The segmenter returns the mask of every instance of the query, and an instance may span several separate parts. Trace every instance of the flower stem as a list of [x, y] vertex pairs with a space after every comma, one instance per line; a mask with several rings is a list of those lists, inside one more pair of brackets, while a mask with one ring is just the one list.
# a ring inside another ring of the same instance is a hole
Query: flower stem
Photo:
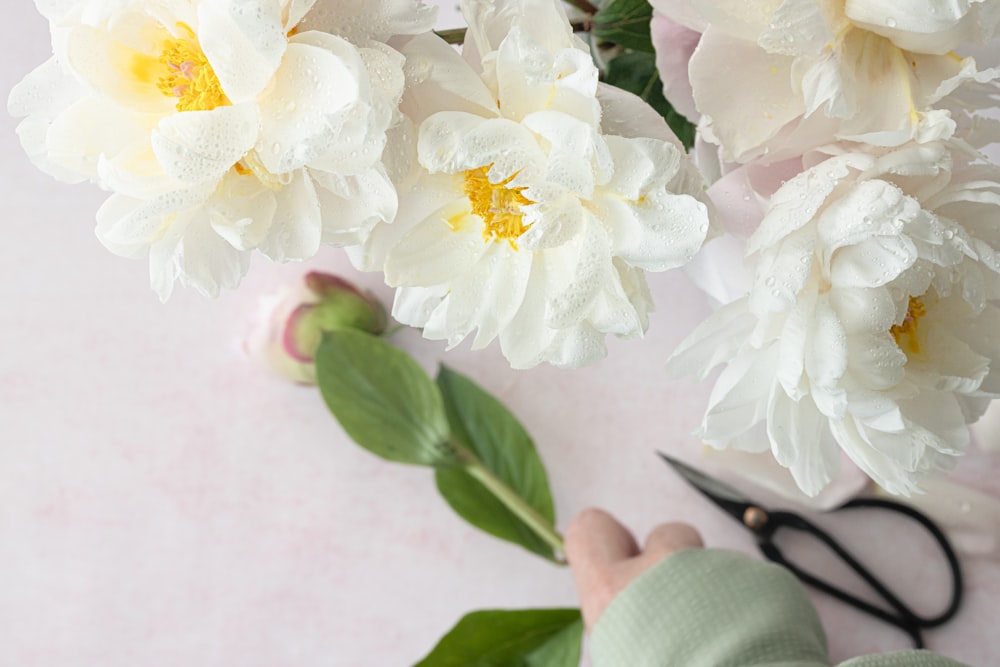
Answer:
[[587, 0], [565, 0], [565, 2], [577, 8], [589, 16], [592, 16], [598, 12], [599, 8]]
[[555, 529], [551, 522], [540, 514], [504, 482], [493, 474], [475, 455], [470, 452], [464, 451], [464, 470], [485, 487], [506, 507], [520, 519], [541, 539], [555, 550], [557, 563], [566, 564], [561, 556], [564, 551], [564, 546], [562, 537]]
[[[454, 28], [433, 31], [435, 34], [449, 44], [463, 44], [467, 33], [467, 28]], [[575, 21], [570, 24], [574, 32], [588, 32], [591, 28], [591, 21], [588, 19], [581, 21]], [[598, 9], [583, 0], [579, 0], [596, 11]]]
[[449, 44], [463, 44], [466, 34], [467, 28], [455, 28], [453, 29], [438, 30], [434, 33]]

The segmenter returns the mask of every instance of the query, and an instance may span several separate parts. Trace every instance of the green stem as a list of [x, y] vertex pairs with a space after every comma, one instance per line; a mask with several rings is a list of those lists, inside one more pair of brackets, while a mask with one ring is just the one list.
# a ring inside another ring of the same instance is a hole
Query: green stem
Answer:
[[599, 8], [587, 0], [565, 0], [565, 2], [577, 8], [589, 16], [592, 16], [598, 12]]
[[555, 550], [557, 562], [565, 564], [560, 555], [565, 551], [562, 537], [555, 529], [551, 522], [541, 515], [518, 495], [504, 482], [493, 474], [483, 463], [470, 452], [463, 452], [465, 461], [464, 470], [485, 487], [506, 507], [519, 518], [541, 539]]
[[[467, 28], [454, 28], [434, 31], [436, 35], [449, 44], [463, 44], [467, 33]], [[588, 16], [588, 19], [581, 21], [575, 21], [570, 24], [574, 32], [588, 32], [591, 28], [591, 23]], [[597, 8], [585, 3], [596, 11]]]
[[462, 44], [464, 41], [467, 29], [465, 28], [455, 28], [453, 29], [438, 30], [434, 32], [448, 44]]

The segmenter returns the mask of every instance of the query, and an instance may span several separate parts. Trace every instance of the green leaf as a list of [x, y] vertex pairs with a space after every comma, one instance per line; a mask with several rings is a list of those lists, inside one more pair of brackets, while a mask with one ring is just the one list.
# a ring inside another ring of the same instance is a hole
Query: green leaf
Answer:
[[656, 66], [655, 55], [646, 53], [627, 52], [618, 56], [609, 62], [604, 78], [605, 82], [639, 96], [653, 107], [665, 120], [684, 145], [689, 151], [694, 143], [696, 127], [682, 115], [676, 111], [663, 95], [662, 83]]
[[458, 459], [450, 446], [448, 425], [441, 396], [435, 384], [420, 366], [407, 354], [380, 338], [364, 332], [346, 329], [326, 332], [315, 356], [318, 386], [326, 403], [345, 431], [358, 445], [387, 460], [411, 464], [433, 466], [458, 465]]
[[[550, 525], [554, 524], [555, 517], [552, 498], [544, 466], [529, 435], [512, 413], [493, 397], [464, 376], [443, 366], [437, 380], [454, 440], [474, 453], [494, 476], [502, 481]], [[493, 493], [463, 469], [438, 469], [436, 479], [439, 491], [449, 505], [467, 522], [501, 539], [515, 543], [534, 553], [555, 561], [557, 557], [552, 547], [543, 540], [522, 520], [497, 499]]]
[[652, 16], [652, 8], [648, 0], [611, 0], [593, 16], [591, 33], [597, 38], [611, 42], [627, 48], [650, 53], [654, 52], [650, 31], [650, 24]]
[[473, 612], [465, 616], [416, 667], [579, 667], [583, 629], [579, 609], [533, 609], [529, 610], [489, 610]]

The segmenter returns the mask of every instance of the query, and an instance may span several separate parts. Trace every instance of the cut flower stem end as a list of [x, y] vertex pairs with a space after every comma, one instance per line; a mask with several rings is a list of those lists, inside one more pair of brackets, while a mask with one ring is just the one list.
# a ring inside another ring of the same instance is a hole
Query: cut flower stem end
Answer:
[[454, 441], [448, 445], [456, 451], [461, 461], [462, 469], [481, 484], [508, 509], [524, 522], [533, 532], [556, 552], [555, 562], [561, 565], [568, 564], [563, 556], [565, 552], [563, 539], [552, 524], [532, 507], [500, 479], [491, 472], [475, 454]]

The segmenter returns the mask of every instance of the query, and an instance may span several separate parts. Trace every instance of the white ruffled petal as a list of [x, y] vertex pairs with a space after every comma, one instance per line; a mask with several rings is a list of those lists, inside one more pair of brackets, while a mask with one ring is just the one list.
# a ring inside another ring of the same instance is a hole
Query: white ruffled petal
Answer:
[[287, 44], [286, 30], [283, 24], [281, 9], [277, 0], [206, 0], [198, 3], [198, 36], [200, 44], [229, 100], [235, 104], [251, 101], [257, 98], [274, 76], [282, 60]]
[[236, 164], [256, 144], [258, 120], [256, 108], [252, 105], [218, 107], [210, 111], [195, 111], [176, 114], [164, 118], [152, 135], [152, 146], [157, 158], [167, 175], [179, 182], [187, 185], [218, 180]]
[[342, 2], [318, 2], [306, 16], [300, 25], [303, 30], [316, 30], [339, 35], [356, 44], [363, 44], [369, 41], [385, 42], [395, 35], [413, 35], [427, 32], [434, 27], [438, 10], [436, 6], [426, 5], [418, 0], [354, 0]]
[[422, 221], [409, 231], [389, 253], [384, 268], [387, 283], [392, 286], [429, 286], [442, 283], [447, 283], [468, 271], [490, 247], [490, 243], [484, 240], [482, 233], [482, 220], [470, 213], [467, 205], [457, 202]]
[[312, 179], [303, 169], [292, 174], [290, 182], [275, 191], [276, 208], [271, 226], [266, 237], [260, 243], [259, 250], [275, 261], [303, 260], [313, 257], [319, 249], [322, 235], [322, 223], [318, 199]]
[[[261, 119], [258, 152], [266, 168], [273, 173], [283, 173], [296, 170], [324, 155], [332, 144], [342, 140], [338, 125], [330, 122], [331, 116], [351, 105], [357, 104], [363, 91], [368, 89], [366, 72], [356, 49], [341, 38], [311, 33], [313, 43], [290, 43], [273, 82], [259, 101]], [[368, 155], [369, 165], [379, 158], [379, 151]]]
[[[792, 59], [786, 56], [769, 54], [752, 42], [730, 36], [712, 24], [703, 35], [690, 63], [689, 68], [696, 106], [699, 112], [710, 122], [713, 134], [719, 139], [729, 161], [741, 161], [763, 143], [776, 136], [785, 125], [803, 114], [805, 110], [802, 100], [793, 91], [790, 83]], [[739, 99], [741, 104], [733, 104], [733, 99]]]

